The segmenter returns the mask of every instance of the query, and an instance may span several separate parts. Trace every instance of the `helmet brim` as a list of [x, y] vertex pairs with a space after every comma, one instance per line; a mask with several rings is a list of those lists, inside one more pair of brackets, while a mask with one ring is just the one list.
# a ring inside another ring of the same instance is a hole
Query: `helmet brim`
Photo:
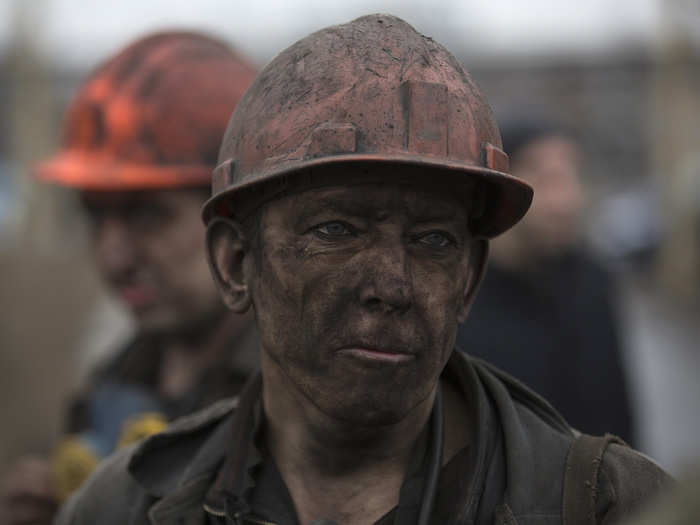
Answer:
[[210, 182], [211, 174], [211, 166], [197, 165], [157, 165], [116, 160], [111, 155], [75, 150], [64, 150], [45, 161], [34, 166], [33, 173], [38, 179], [64, 186], [82, 190], [112, 191], [131, 190], [162, 189], [185, 187], [207, 186]]
[[347, 154], [314, 159], [298, 160], [276, 165], [273, 169], [260, 172], [228, 187], [212, 196], [203, 206], [202, 217], [205, 223], [218, 215], [235, 215], [236, 201], [241, 202], [260, 200], [261, 186], [277, 185], [276, 195], [284, 191], [284, 184], [293, 182], [295, 176], [314, 170], [316, 172], [349, 167], [357, 169], [359, 173], [365, 170], [375, 171], [379, 168], [394, 169], [404, 167], [421, 168], [420, 178], [413, 177], [416, 182], [452, 187], [457, 191], [469, 182], [483, 182], [486, 190], [485, 206], [482, 215], [471, 224], [472, 233], [483, 238], [492, 238], [508, 230], [522, 218], [530, 207], [534, 190], [524, 181], [507, 173], [487, 168], [441, 159], [433, 159], [428, 156], [419, 156], [375, 154]]

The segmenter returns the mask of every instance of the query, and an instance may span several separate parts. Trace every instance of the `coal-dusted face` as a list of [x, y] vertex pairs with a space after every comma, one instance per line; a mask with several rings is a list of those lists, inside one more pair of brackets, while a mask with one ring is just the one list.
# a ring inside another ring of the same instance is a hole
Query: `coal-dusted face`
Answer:
[[466, 315], [475, 287], [481, 277], [486, 244], [469, 236], [465, 206], [451, 196], [415, 186], [364, 184], [355, 186], [314, 189], [276, 199], [260, 210], [259, 229], [249, 287], [261, 338], [262, 351], [312, 403], [329, 416], [358, 424], [389, 424], [400, 420], [431, 393], [453, 348], [457, 325]]
[[199, 220], [199, 212], [206, 190], [197, 188], [132, 191], [87, 191], [82, 193], [82, 199], [93, 226], [95, 256], [98, 267], [105, 281], [132, 311], [140, 333], [171, 334], [195, 330], [221, 312], [221, 302], [214, 285], [202, 249], [204, 233]]

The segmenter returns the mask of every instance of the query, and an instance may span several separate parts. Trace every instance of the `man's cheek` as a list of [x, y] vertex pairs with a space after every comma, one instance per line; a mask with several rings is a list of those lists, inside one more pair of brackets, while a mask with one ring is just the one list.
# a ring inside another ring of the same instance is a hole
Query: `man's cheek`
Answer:
[[260, 284], [260, 295], [269, 296], [269, 300], [283, 304], [293, 308], [297, 306], [298, 299], [294, 289], [298, 285], [300, 273], [299, 264], [295, 257], [290, 257], [291, 248], [283, 246], [272, 250], [265, 250], [262, 254], [257, 273]]
[[423, 291], [423, 308], [427, 329], [433, 333], [433, 342], [442, 349], [443, 353], [449, 351], [454, 345], [457, 324], [463, 298], [457, 283], [445, 281], [441, 283], [435, 283]]
[[463, 282], [461, 278], [449, 279], [445, 277], [436, 278], [435, 275], [428, 275], [418, 283], [421, 295], [425, 304], [430, 312], [443, 312], [447, 310], [452, 310], [461, 301], [463, 286]]
[[311, 303], [322, 302], [327, 303], [334, 302], [338, 296], [346, 296], [349, 289], [355, 289], [358, 285], [358, 277], [367, 271], [366, 266], [359, 265], [347, 260], [331, 261], [326, 257], [312, 258], [295, 268], [295, 279], [303, 283], [302, 297], [305, 303]]

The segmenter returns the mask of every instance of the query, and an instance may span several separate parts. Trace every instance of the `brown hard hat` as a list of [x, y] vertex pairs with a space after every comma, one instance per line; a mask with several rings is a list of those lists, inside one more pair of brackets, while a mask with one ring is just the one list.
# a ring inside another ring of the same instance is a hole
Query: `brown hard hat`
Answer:
[[398, 173], [403, 179], [422, 180], [459, 192], [461, 188], [480, 187], [481, 207], [470, 225], [475, 234], [491, 238], [509, 228], [525, 214], [532, 200], [532, 190], [526, 183], [508, 174], [508, 158], [501, 150], [500, 136], [489, 106], [465, 70], [445, 48], [396, 17], [370, 14], [347, 24], [326, 28], [297, 42], [278, 55], [261, 72], [238, 105], [226, 130], [213, 179], [213, 195], [202, 210], [205, 223], [217, 215], [243, 217], [253, 201], [261, 203], [293, 185], [336, 183], [353, 184], [365, 178], [388, 179]]
[[163, 32], [146, 37], [132, 44], [98, 68], [83, 85], [69, 108], [64, 125], [62, 147], [53, 157], [35, 167], [37, 177], [64, 185], [85, 189], [111, 190], [159, 188], [205, 185], [209, 183], [220, 141], [231, 113], [256, 74], [255, 68], [220, 41], [199, 34], [187, 32]]

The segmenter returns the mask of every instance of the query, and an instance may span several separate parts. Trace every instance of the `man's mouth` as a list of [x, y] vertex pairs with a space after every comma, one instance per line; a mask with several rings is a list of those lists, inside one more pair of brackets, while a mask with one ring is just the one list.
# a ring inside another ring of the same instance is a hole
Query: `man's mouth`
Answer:
[[138, 309], [147, 307], [156, 302], [157, 295], [153, 289], [142, 285], [127, 285], [119, 288], [119, 295], [130, 307]]
[[392, 349], [376, 348], [365, 346], [353, 346], [342, 347], [339, 351], [342, 354], [350, 356], [358, 359], [380, 363], [393, 363], [397, 364], [407, 362], [415, 359], [415, 355], [407, 352]]

